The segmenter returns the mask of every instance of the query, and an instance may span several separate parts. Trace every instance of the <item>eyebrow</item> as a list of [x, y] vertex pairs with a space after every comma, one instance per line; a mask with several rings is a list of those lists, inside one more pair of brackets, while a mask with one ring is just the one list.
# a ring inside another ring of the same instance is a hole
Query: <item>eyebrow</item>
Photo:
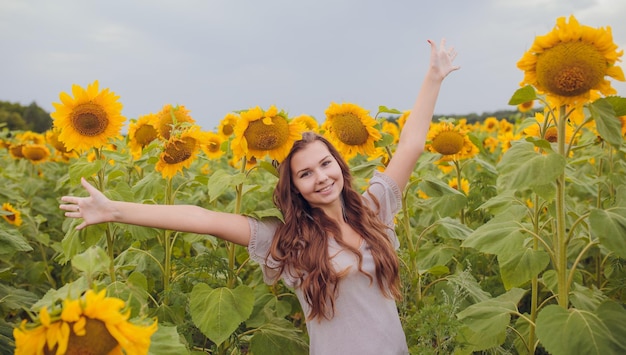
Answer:
[[[323, 157], [318, 163], [318, 164], [322, 162], [330, 157], [332, 157], [332, 155], [331, 154], [327, 154], [329, 155]], [[308, 167], [305, 168], [298, 171], [296, 171], [296, 175], [300, 174], [302, 172], [311, 169]]]

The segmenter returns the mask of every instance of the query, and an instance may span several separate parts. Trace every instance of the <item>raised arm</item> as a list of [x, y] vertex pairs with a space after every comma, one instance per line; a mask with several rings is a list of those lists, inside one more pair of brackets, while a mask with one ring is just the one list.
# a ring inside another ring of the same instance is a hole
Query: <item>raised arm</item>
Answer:
[[240, 245], [248, 246], [250, 237], [250, 228], [245, 216], [230, 213], [218, 212], [191, 205], [163, 205], [145, 204], [115, 201], [109, 199], [97, 189], [88, 183], [85, 179], [81, 179], [81, 183], [88, 193], [89, 197], [64, 196], [60, 199], [65, 203], [60, 205], [61, 209], [66, 211], [65, 216], [71, 218], [82, 218], [83, 222], [75, 228], [79, 230], [90, 225], [107, 222], [113, 222], [202, 234], [208, 234]]
[[461, 68], [452, 64], [456, 54], [454, 48], [445, 48], [445, 40], [442, 39], [439, 47], [429, 39], [430, 49], [430, 64], [415, 102], [401, 132], [398, 145], [394, 154], [385, 171], [398, 185], [401, 189], [405, 187], [418, 159], [425, 149], [426, 136], [432, 119], [437, 98], [444, 78], [450, 73]]

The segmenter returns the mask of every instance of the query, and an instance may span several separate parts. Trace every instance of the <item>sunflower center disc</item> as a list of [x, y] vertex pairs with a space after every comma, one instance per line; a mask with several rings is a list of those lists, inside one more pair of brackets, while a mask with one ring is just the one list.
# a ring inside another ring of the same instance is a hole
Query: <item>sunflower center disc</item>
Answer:
[[272, 118], [273, 125], [267, 125], [263, 123], [263, 120], [256, 120], [249, 123], [249, 125], [244, 134], [250, 149], [261, 151], [272, 150], [281, 146], [288, 140], [289, 134], [289, 127], [287, 121], [282, 117], [276, 116]]
[[358, 117], [352, 114], [341, 114], [343, 115], [338, 115], [333, 118], [333, 128], [335, 133], [339, 140], [348, 145], [354, 146], [358, 146], [366, 143], [369, 136], [369, 134], [366, 128]]
[[166, 148], [163, 160], [168, 164], [172, 165], [180, 163], [185, 161], [191, 157], [196, 143], [195, 139], [190, 137], [186, 137], [186, 138], [169, 143]]
[[92, 137], [99, 135], [105, 132], [109, 122], [107, 114], [101, 106], [93, 103], [86, 103], [76, 107], [72, 113], [71, 121], [74, 128], [80, 135]]
[[463, 135], [458, 132], [454, 131], [442, 131], [433, 139], [432, 144], [433, 148], [439, 153], [445, 155], [451, 155], [459, 153], [462, 149], [464, 144], [464, 139]]
[[607, 66], [607, 62], [602, 53], [598, 52], [593, 45], [580, 42], [569, 42], [559, 44], [538, 56], [537, 61], [536, 70], [538, 83], [545, 88], [548, 92], [565, 97], [571, 97], [583, 94], [596, 87], [603, 80]]

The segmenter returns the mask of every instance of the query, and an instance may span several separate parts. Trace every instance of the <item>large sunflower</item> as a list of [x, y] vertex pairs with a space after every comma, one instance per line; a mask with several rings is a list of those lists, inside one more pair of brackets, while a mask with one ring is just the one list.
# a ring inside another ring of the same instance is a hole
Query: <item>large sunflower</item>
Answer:
[[0, 216], [9, 223], [18, 227], [22, 224], [21, 212], [13, 207], [10, 203], [3, 203], [2, 207], [2, 211], [5, 212]]
[[580, 25], [574, 16], [570, 16], [568, 23], [564, 17], [558, 18], [556, 25], [552, 31], [545, 35], [536, 37], [532, 46], [517, 63], [518, 68], [525, 72], [524, 78], [520, 85], [532, 85], [540, 92], [557, 99], [563, 104], [570, 104], [578, 102], [586, 102], [590, 100], [590, 93], [598, 92], [604, 95], [611, 95], [617, 93], [605, 76], [621, 81], [625, 80], [623, 70], [615, 64], [623, 54], [623, 50], [617, 52], [617, 46], [613, 41], [611, 27], [595, 29], [588, 26]]
[[137, 121], [129, 123], [129, 129], [128, 133], [129, 145], [133, 158], [136, 159], [140, 158], [143, 150], [146, 146], [159, 137], [158, 126], [158, 117], [153, 114], [148, 114], [139, 117]]
[[182, 172], [183, 168], [188, 168], [196, 158], [201, 144], [205, 139], [205, 134], [199, 130], [199, 126], [194, 125], [185, 130], [177, 132], [175, 135], [171, 135], [169, 139], [164, 144], [162, 148], [162, 152], [156, 165], [155, 169], [160, 172], [164, 178], [173, 178], [178, 172]]
[[433, 153], [438, 153], [442, 155], [441, 160], [446, 161], [466, 159], [472, 157], [478, 153], [478, 148], [472, 143], [467, 134], [467, 132], [449, 122], [444, 121], [432, 125], [427, 135], [427, 142], [426, 149]]
[[33, 163], [40, 163], [44, 161], [49, 157], [50, 157], [51, 153], [47, 146], [43, 144], [27, 144], [22, 147], [22, 155], [27, 159]]
[[99, 90], [97, 80], [88, 86], [86, 90], [75, 83], [72, 88], [73, 97], [63, 91], [60, 95], [61, 103], [52, 103], [56, 110], [51, 114], [54, 126], [61, 130], [58, 139], [65, 144], [68, 150], [75, 150], [82, 152], [92, 148], [99, 148], [108, 142], [110, 138], [117, 136], [120, 132], [125, 119], [121, 114], [122, 104], [118, 101], [119, 97], [108, 89]]
[[351, 159], [359, 153], [366, 156], [376, 154], [375, 142], [381, 139], [382, 135], [376, 128], [377, 122], [370, 116], [368, 111], [355, 104], [347, 103], [338, 104], [332, 103], [325, 111], [326, 119], [322, 127], [325, 131], [324, 135], [340, 151], [346, 160]]
[[273, 104], [267, 111], [263, 111], [259, 106], [240, 113], [240, 118], [234, 129], [235, 138], [233, 140], [232, 145], [233, 153], [236, 159], [240, 159], [244, 156], [253, 156], [260, 160], [268, 154], [270, 158], [281, 162], [288, 154], [295, 141], [301, 138], [302, 133], [305, 129], [302, 124], [295, 122], [290, 122], [286, 114], [281, 109], [280, 113]]
[[159, 135], [166, 140], [170, 138], [171, 131], [175, 128], [179, 128], [183, 123], [191, 124], [195, 124], [195, 120], [190, 116], [190, 112], [184, 105], [173, 106], [170, 104], [166, 104], [157, 115]]
[[14, 355], [49, 354], [104, 354], [147, 354], [150, 346], [150, 338], [157, 329], [157, 322], [144, 326], [129, 323], [130, 311], [122, 312], [126, 305], [121, 299], [106, 297], [106, 289], [97, 293], [89, 289], [82, 299], [65, 299], [62, 305], [52, 306], [50, 310], [46, 307], [42, 308], [35, 324], [27, 324], [25, 319], [19, 328], [15, 328], [13, 333], [16, 346]]

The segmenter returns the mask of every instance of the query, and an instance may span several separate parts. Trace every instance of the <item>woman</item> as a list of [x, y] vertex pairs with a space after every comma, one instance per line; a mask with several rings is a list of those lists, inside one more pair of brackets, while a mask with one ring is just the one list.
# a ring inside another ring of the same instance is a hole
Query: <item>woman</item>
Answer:
[[67, 217], [84, 219], [77, 229], [103, 222], [123, 223], [210, 235], [248, 247], [251, 258], [261, 264], [266, 282], [273, 283], [281, 279], [295, 291], [306, 315], [311, 354], [409, 354], [395, 303], [399, 294], [399, 267], [395, 250], [400, 246], [393, 227], [394, 216], [401, 206], [401, 192], [405, 187], [417, 161], [424, 149], [426, 136], [443, 79], [451, 72], [460, 68], [451, 64], [456, 55], [453, 49], [447, 50], [443, 39], [439, 47], [430, 41], [430, 65], [415, 103], [401, 133], [396, 152], [383, 173], [375, 173], [366, 192], [361, 196], [354, 190], [348, 166], [334, 147], [321, 136], [308, 132], [294, 144], [289, 154], [279, 167], [279, 181], [274, 192], [274, 201], [283, 214], [284, 223], [275, 220], [263, 221], [240, 215], [213, 211], [190, 205], [149, 205], [110, 200], [83, 179], [81, 183], [89, 193], [89, 197], [63, 196], [61, 206]]

